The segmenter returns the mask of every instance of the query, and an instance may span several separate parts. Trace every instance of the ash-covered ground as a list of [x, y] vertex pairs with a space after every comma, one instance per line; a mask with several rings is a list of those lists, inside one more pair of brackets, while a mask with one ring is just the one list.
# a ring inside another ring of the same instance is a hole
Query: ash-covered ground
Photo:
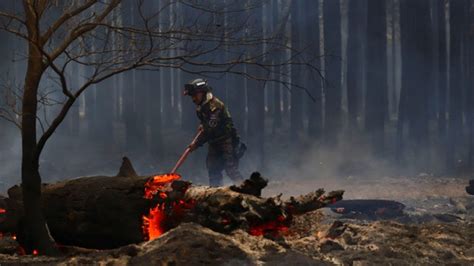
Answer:
[[[67, 248], [67, 255], [63, 257], [25, 256], [7, 255], [16, 251], [16, 243], [6, 236], [2, 240], [0, 260], [1, 265], [25, 263], [76, 265], [100, 264], [105, 265], [195, 265], [199, 264], [222, 265], [328, 265], [336, 264], [351, 265], [408, 265], [419, 264], [443, 265], [447, 264], [464, 265], [474, 265], [474, 196], [467, 195], [465, 188], [473, 177], [460, 174], [449, 176], [408, 169], [402, 174], [399, 166], [393, 166], [364, 155], [363, 147], [336, 149], [332, 151], [315, 148], [303, 153], [296, 147], [291, 147], [287, 141], [275, 141], [267, 145], [267, 164], [260, 172], [271, 181], [263, 191], [265, 197], [282, 193], [284, 196], [304, 194], [321, 187], [328, 191], [341, 189], [345, 190], [344, 200], [370, 199], [387, 200], [404, 205], [402, 212], [384, 211], [384, 203], [363, 209], [358, 204], [338, 213], [328, 208], [297, 217], [288, 233], [277, 239], [252, 236], [242, 231], [237, 231], [230, 235], [221, 234], [194, 224], [183, 224], [151, 242], [104, 251]], [[80, 152], [71, 153], [69, 147], [62, 152], [55, 150], [45, 156], [41, 168], [45, 182], [52, 182], [76, 176], [99, 174], [116, 175], [122, 155], [129, 155], [139, 174], [146, 174], [168, 172], [183, 149], [182, 139], [191, 139], [190, 135], [180, 137], [181, 142], [173, 141], [164, 142], [169, 156], [158, 161], [146, 157], [144, 153], [126, 154], [119, 150], [100, 153], [98, 146], [83, 145]], [[205, 159], [205, 149], [201, 149], [190, 157], [180, 171], [185, 179], [190, 179], [195, 184], [206, 184]], [[6, 161], [2, 164], [3, 192], [12, 185], [19, 183], [19, 160], [12, 162], [13, 156], [0, 156]], [[242, 171], [246, 174], [258, 169], [250, 153], [242, 162]]]
[[[295, 218], [289, 231], [278, 237], [252, 236], [243, 231], [236, 231], [229, 235], [221, 234], [195, 224], [183, 224], [155, 240], [137, 245], [132, 245], [113, 250], [88, 250], [71, 247], [66, 248], [68, 256], [56, 258], [34, 256], [0, 255], [0, 264], [36, 263], [40, 264], [79, 265], [97, 264], [104, 265], [197, 265], [201, 264], [218, 265], [407, 265], [419, 264], [444, 265], [474, 265], [474, 197], [467, 194], [464, 187], [470, 183], [464, 178], [433, 177], [423, 174], [415, 177], [380, 178], [366, 179], [363, 182], [354, 178], [298, 182], [285, 181], [271, 182], [265, 192], [266, 196], [280, 193], [296, 195], [305, 193], [316, 187], [324, 187], [330, 190], [336, 187], [346, 190], [345, 203], [358, 203], [345, 205], [343, 200], [337, 208], [322, 209]], [[15, 252], [15, 244], [10, 238], [3, 237], [3, 253]], [[360, 204], [356, 199], [382, 199], [391, 201], [374, 201], [375, 205]], [[383, 205], [397, 201], [405, 207], [400, 211], [391, 208], [398, 205]]]

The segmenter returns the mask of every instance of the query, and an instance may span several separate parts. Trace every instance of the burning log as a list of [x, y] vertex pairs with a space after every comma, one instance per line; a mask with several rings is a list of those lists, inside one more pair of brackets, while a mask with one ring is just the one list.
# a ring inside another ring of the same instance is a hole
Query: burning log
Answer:
[[[306, 195], [284, 201], [280, 196], [265, 198], [260, 197], [261, 191], [267, 182], [256, 172], [240, 186], [222, 187], [193, 186], [190, 182], [182, 181], [178, 174], [169, 174], [153, 176], [137, 176], [129, 160], [125, 158], [119, 174], [113, 177], [103, 176], [85, 177], [43, 186], [43, 208], [51, 233], [58, 243], [93, 248], [112, 248], [132, 243], [137, 243], [155, 238], [184, 222], [193, 222], [223, 233], [228, 233], [238, 229], [243, 229], [254, 235], [274, 236], [285, 232], [291, 224], [293, 216], [318, 209], [342, 199], [343, 191], [334, 191], [325, 195], [321, 189]], [[28, 246], [28, 237], [22, 229], [22, 199], [20, 187], [14, 186], [8, 191], [9, 197], [3, 200], [5, 207], [4, 218], [0, 220], [0, 231], [15, 233], [22, 246]]]

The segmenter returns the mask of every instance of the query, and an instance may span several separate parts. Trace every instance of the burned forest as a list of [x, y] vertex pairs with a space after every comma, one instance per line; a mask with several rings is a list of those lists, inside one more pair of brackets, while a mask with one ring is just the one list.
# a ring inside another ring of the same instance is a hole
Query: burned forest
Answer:
[[0, 9], [0, 264], [81, 265], [423, 265], [470, 265], [474, 263], [474, 61], [474, 0], [25, 0], [3, 0]]

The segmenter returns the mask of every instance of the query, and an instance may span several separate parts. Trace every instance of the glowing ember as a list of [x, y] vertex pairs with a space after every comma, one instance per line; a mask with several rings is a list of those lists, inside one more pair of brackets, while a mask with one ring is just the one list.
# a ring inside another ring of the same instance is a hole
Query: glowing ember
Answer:
[[32, 254], [36, 256], [37, 254], [38, 256], [38, 250], [34, 249], [36, 250], [33, 250]]
[[262, 224], [254, 226], [249, 227], [249, 233], [250, 235], [259, 236], [266, 235], [264, 234], [269, 234], [278, 235], [282, 233], [286, 233], [288, 231], [289, 227], [286, 223], [287, 222], [285, 217], [283, 216], [279, 216], [276, 220], [272, 221]]
[[182, 177], [178, 174], [165, 174], [163, 175], [159, 175], [155, 176], [145, 184], [145, 191], [144, 198], [148, 199], [152, 199], [154, 195], [164, 189], [165, 186], [172, 181], [180, 179]]
[[164, 231], [162, 227], [162, 226], [165, 216], [165, 214], [163, 210], [161, 205], [158, 205], [154, 208], [150, 209], [148, 216], [143, 216], [143, 229], [145, 236], [146, 240], [152, 240], [158, 237], [165, 232]]
[[[143, 216], [143, 233], [146, 240], [152, 240], [158, 237], [164, 233], [163, 223], [166, 216], [163, 203], [158, 205], [150, 209], [149, 214]], [[164, 192], [165, 186], [171, 182], [177, 180], [181, 178], [181, 176], [177, 174], [166, 174], [155, 176], [151, 179], [145, 184], [144, 198], [148, 199], [152, 199], [157, 193], [161, 199], [165, 199], [168, 196]]]
[[2, 214], [6, 213], [6, 210], [2, 208], [0, 208], [0, 214]]

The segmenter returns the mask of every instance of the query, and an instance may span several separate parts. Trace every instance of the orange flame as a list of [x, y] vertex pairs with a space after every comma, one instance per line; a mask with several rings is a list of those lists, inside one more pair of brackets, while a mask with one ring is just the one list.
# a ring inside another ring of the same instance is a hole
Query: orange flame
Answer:
[[260, 236], [268, 234], [272, 234], [276, 236], [277, 235], [284, 234], [289, 230], [289, 226], [286, 224], [288, 219], [283, 216], [279, 216], [276, 220], [270, 221], [262, 224], [251, 226], [248, 231], [250, 235], [256, 236]]
[[[148, 214], [143, 216], [143, 233], [146, 240], [152, 240], [158, 237], [164, 233], [163, 223], [166, 217], [164, 210], [164, 205], [159, 204], [151, 209]], [[160, 198], [164, 199], [168, 196], [163, 192], [167, 184], [182, 177], [178, 174], [166, 174], [162, 175], [157, 175], [145, 183], [144, 199], [153, 199], [154, 196], [158, 194]]]
[[181, 178], [180, 174], [175, 174], [171, 174], [157, 175], [155, 176], [150, 180], [146, 182], [145, 187], [145, 191], [144, 198], [148, 199], [152, 199], [154, 195], [164, 189], [167, 184], [175, 180], [177, 180]]

